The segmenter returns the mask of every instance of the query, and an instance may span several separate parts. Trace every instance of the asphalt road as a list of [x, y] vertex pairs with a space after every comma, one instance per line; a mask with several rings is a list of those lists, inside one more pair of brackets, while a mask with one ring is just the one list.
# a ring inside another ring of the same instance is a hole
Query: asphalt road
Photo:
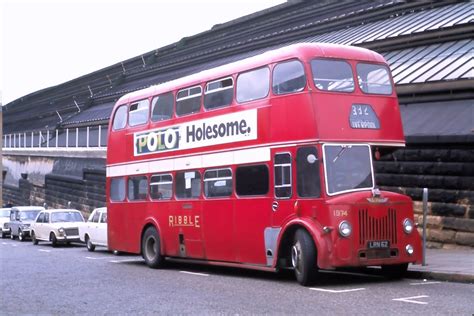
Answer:
[[95, 252], [88, 252], [84, 246], [76, 245], [53, 248], [46, 242], [34, 247], [31, 243], [0, 239], [0, 315], [45, 314], [119, 314], [297, 314], [332, 315], [407, 315], [412, 314], [435, 315], [472, 315], [474, 311], [474, 285], [466, 284], [405, 279], [397, 281], [390, 281], [373, 274], [358, 274], [333, 272], [323, 273], [318, 283], [311, 287], [303, 287], [297, 284], [290, 273], [284, 275], [240, 269], [204, 266], [192, 264], [172, 263], [165, 269], [153, 270], [146, 267], [141, 257], [124, 255], [116, 256], [98, 247]]

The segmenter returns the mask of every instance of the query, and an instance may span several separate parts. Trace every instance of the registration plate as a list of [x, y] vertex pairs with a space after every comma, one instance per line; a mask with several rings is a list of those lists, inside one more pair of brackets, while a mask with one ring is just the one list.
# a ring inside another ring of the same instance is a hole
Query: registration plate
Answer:
[[388, 240], [379, 240], [377, 241], [368, 241], [368, 249], [384, 249], [389, 248], [390, 245]]

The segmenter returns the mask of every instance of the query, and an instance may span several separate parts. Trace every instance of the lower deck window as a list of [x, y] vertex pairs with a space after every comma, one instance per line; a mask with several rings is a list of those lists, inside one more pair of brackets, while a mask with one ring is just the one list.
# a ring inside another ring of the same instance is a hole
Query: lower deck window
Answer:
[[152, 175], [150, 183], [150, 197], [153, 199], [164, 200], [171, 199], [172, 195], [172, 176], [169, 174], [162, 175]]
[[148, 185], [147, 182], [148, 182], [146, 176], [140, 176], [136, 177], [130, 177], [128, 180], [128, 199], [132, 201], [143, 200], [145, 200], [147, 196]]
[[176, 172], [176, 197], [182, 199], [199, 198], [201, 193], [201, 174], [197, 171], [186, 171], [182, 172]]
[[248, 166], [238, 167], [236, 170], [236, 193], [241, 196], [258, 195], [264, 195], [268, 193], [269, 187], [269, 173], [267, 165], [254, 165], [252, 166]]
[[125, 193], [126, 195], [125, 186], [125, 180], [122, 176], [118, 178], [114, 178], [110, 180], [110, 200], [115, 202], [122, 201], [125, 199]]
[[232, 171], [229, 169], [217, 169], [215, 170], [209, 170], [204, 173], [204, 193], [206, 197], [224, 197], [232, 195]]

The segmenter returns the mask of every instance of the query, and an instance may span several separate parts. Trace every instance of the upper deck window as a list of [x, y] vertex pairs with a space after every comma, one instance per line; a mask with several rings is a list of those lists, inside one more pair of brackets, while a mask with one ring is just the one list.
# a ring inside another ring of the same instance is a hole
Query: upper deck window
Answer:
[[222, 79], [207, 83], [205, 90], [204, 103], [204, 107], [207, 109], [211, 109], [226, 106], [231, 104], [233, 97], [233, 81], [231, 77]]
[[352, 70], [350, 66], [347, 62], [339, 60], [321, 59], [315, 59], [311, 61], [314, 84], [318, 89], [326, 91], [341, 92], [350, 92], [354, 91], [354, 83]]
[[240, 74], [237, 80], [237, 93], [236, 98], [239, 103], [244, 102], [260, 99], [265, 97], [268, 95], [270, 82], [269, 69], [265, 67]]
[[180, 116], [195, 113], [199, 111], [201, 102], [202, 90], [201, 86], [196, 86], [188, 88], [178, 91], [176, 98], [176, 112], [178, 116]]
[[389, 72], [386, 66], [376, 64], [358, 63], [357, 66], [357, 73], [358, 77], [359, 85], [362, 91], [366, 93], [375, 94], [392, 95], [392, 86], [389, 75]]
[[126, 105], [122, 105], [116, 110], [113, 122], [113, 130], [117, 130], [125, 128], [127, 121], [127, 107]]
[[141, 101], [134, 103], [130, 105], [129, 116], [129, 125], [132, 126], [140, 125], [145, 123], [148, 121], [149, 113], [149, 100], [141, 100]]
[[273, 85], [272, 89], [274, 94], [284, 94], [296, 92], [304, 90], [306, 80], [303, 66], [301, 62], [296, 60], [278, 63], [273, 70]]
[[173, 104], [174, 100], [173, 95], [172, 93], [165, 93], [167, 94], [160, 95], [153, 98], [152, 103], [152, 118], [151, 116], [152, 121], [160, 121], [169, 119], [172, 117], [173, 109]]

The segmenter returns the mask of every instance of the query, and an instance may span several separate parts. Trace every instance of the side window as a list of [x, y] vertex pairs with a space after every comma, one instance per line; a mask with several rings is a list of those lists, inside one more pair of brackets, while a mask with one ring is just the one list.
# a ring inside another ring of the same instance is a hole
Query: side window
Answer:
[[313, 80], [316, 87], [321, 90], [339, 92], [350, 92], [354, 91], [354, 83], [352, 70], [350, 64], [342, 60], [320, 59], [311, 60], [311, 67], [313, 75]]
[[148, 121], [149, 113], [149, 100], [141, 100], [141, 101], [134, 103], [130, 105], [129, 118], [129, 124], [130, 126], [134, 126], [142, 124], [144, 124]]
[[236, 98], [239, 103], [250, 101], [263, 98], [267, 96], [269, 91], [270, 81], [270, 70], [266, 67], [239, 74], [237, 81], [237, 88]]
[[205, 90], [204, 97], [204, 107], [207, 109], [212, 109], [216, 108], [230, 105], [232, 103], [234, 90], [233, 85], [233, 79], [229, 77], [229, 78], [222, 79], [207, 83]]
[[138, 176], [136, 177], [130, 177], [128, 180], [128, 199], [132, 201], [145, 200], [147, 196], [148, 186], [147, 176]]
[[316, 147], [310, 147], [303, 147], [298, 149], [297, 152], [296, 165], [297, 163], [297, 188], [298, 196], [303, 197], [319, 197], [321, 191], [320, 186], [319, 163]]
[[272, 88], [274, 94], [284, 94], [296, 92], [304, 90], [306, 80], [303, 66], [301, 62], [297, 60], [285, 62], [276, 65], [273, 71], [273, 81]]
[[217, 169], [215, 170], [207, 170], [204, 174], [204, 193], [206, 197], [226, 197], [232, 195], [232, 173], [231, 169]]
[[100, 223], [107, 223], [107, 213], [102, 213], [102, 215], [100, 219]]
[[100, 212], [96, 211], [93, 217], [92, 218], [92, 222], [94, 223], [98, 223], [99, 221]]
[[10, 221], [15, 221], [16, 219], [16, 213], [15, 211], [11, 211], [10, 214]]
[[162, 200], [166, 200], [171, 199], [172, 195], [172, 186], [173, 182], [172, 175], [168, 174], [161, 175], [155, 175], [151, 176], [150, 185], [150, 197], [153, 199]]
[[287, 198], [291, 197], [292, 193], [291, 157], [289, 153], [283, 153], [281, 154], [276, 154], [274, 158], [274, 173], [275, 197], [280, 198]]
[[38, 223], [43, 223], [44, 221], [44, 214], [42, 211], [37, 218], [36, 221]]
[[44, 223], [49, 223], [50, 221], [50, 214], [48, 213], [44, 213]]
[[113, 130], [119, 130], [125, 128], [127, 120], [127, 105], [123, 105], [119, 107], [118, 107], [115, 113], [113, 121]]
[[181, 116], [186, 115], [198, 112], [200, 109], [202, 90], [201, 86], [196, 86], [188, 88], [178, 91], [176, 98], [176, 115]]
[[254, 165], [250, 166], [237, 167], [236, 172], [236, 193], [241, 196], [256, 195], [264, 195], [268, 193], [269, 187], [269, 173], [267, 165]]
[[152, 114], [151, 121], [159, 121], [166, 120], [171, 118], [173, 113], [173, 108], [174, 98], [173, 93], [167, 93], [162, 95], [156, 96], [152, 101]]
[[124, 201], [126, 192], [125, 189], [125, 180], [122, 176], [118, 178], [112, 178], [110, 181], [110, 200], [116, 202], [120, 201]]
[[182, 199], [199, 198], [201, 191], [201, 174], [197, 171], [185, 171], [181, 172], [176, 172], [176, 197]]

